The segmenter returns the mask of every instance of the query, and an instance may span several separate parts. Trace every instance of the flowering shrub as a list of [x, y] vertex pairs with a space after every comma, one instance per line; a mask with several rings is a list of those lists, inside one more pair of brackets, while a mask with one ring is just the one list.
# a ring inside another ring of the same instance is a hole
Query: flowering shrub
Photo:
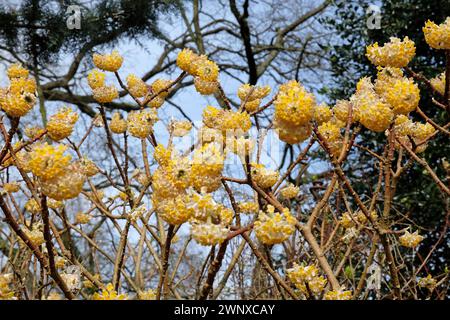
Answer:
[[[244, 84], [235, 92], [241, 105], [231, 105], [221, 85], [219, 68], [215, 62], [186, 48], [179, 52], [176, 63], [181, 72], [175, 80], [157, 79], [148, 84], [134, 74], [129, 74], [124, 82], [119, 72], [125, 61], [117, 51], [107, 54], [94, 54], [92, 60], [96, 68], [89, 73], [87, 81], [99, 110], [82, 138], [75, 134], [80, 115], [71, 108], [63, 107], [50, 117], [44, 128], [36, 126], [22, 129], [22, 120], [37, 102], [36, 82], [20, 64], [11, 64], [7, 71], [9, 86], [0, 89], [1, 129], [4, 142], [0, 151], [1, 179], [0, 201], [8, 242], [2, 253], [12, 263], [2, 266], [0, 277], [0, 299], [23, 299], [28, 298], [105, 300], [222, 297], [231, 273], [237, 272], [243, 287], [250, 277], [244, 270], [247, 261], [254, 261], [260, 268], [252, 271], [254, 276], [268, 285], [262, 292], [266, 298], [344, 300], [365, 298], [372, 290], [378, 296], [400, 299], [416, 297], [416, 291], [425, 288], [432, 297], [449, 276], [425, 274], [426, 256], [419, 269], [411, 268], [411, 258], [424, 238], [421, 226], [392, 218], [395, 189], [400, 175], [408, 174], [408, 167], [416, 163], [424, 168], [448, 202], [449, 187], [420, 155], [437, 135], [449, 135], [448, 124], [438, 124], [421, 111], [419, 81], [424, 81], [436, 92], [435, 107], [450, 110], [449, 90], [450, 62], [446, 71], [429, 81], [406, 67], [415, 55], [415, 43], [406, 38], [393, 38], [382, 46], [377, 43], [367, 46], [367, 57], [379, 71], [376, 78], [363, 77], [356, 85], [356, 93], [331, 107], [317, 102], [316, 97], [297, 81], [291, 80], [277, 88]], [[379, 181], [368, 194], [358, 194], [343, 169], [351, 148], [357, 148], [360, 130], [369, 130], [385, 138], [385, 151], [381, 155], [365, 148], [379, 163]], [[165, 108], [172, 89], [187, 77], [191, 76], [196, 92], [216, 98], [221, 107], [204, 106], [200, 128], [187, 120], [173, 119], [164, 126], [170, 136], [165, 140], [157, 126], [161, 122], [159, 110]], [[266, 134], [251, 135], [264, 114], [270, 118], [264, 129], [275, 129], [279, 141], [303, 148], [288, 166], [270, 167], [260, 156]], [[328, 166], [327, 185], [302, 185], [304, 160], [317, 156], [318, 149], [325, 152]], [[449, 17], [441, 26], [428, 20], [423, 30], [427, 43], [434, 49], [450, 49]], [[112, 168], [107, 168], [104, 161], [95, 161], [82, 154], [85, 145], [94, 135], [103, 137]], [[126, 94], [134, 100], [135, 108], [126, 112], [111, 111], [111, 102]], [[192, 146], [180, 150], [177, 139], [195, 135]], [[19, 277], [18, 268], [30, 270], [27, 281]], [[199, 256], [206, 250], [211, 252], [201, 266]], [[48, 283], [42, 291], [41, 274]], [[106, 79], [110, 74], [116, 78], [117, 84]], [[139, 151], [130, 151], [130, 145], [138, 145]], [[274, 264], [276, 254], [283, 258]], [[234, 159], [233, 165], [227, 165], [228, 159]]]

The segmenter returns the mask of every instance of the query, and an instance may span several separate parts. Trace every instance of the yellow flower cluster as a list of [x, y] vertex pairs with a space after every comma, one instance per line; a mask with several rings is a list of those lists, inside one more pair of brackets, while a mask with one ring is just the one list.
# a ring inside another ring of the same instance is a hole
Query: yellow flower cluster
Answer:
[[337, 120], [341, 121], [346, 124], [348, 120], [350, 109], [351, 107], [352, 113], [352, 122], [356, 122], [360, 120], [358, 109], [354, 107], [352, 103], [350, 101], [346, 100], [338, 100], [332, 110], [334, 116]]
[[366, 77], [360, 80], [357, 85], [357, 91], [350, 99], [354, 109], [358, 110], [360, 123], [370, 130], [377, 132], [385, 131], [389, 126], [394, 118], [394, 114], [390, 106], [379, 97], [376, 92], [370, 78]]
[[168, 96], [169, 92], [167, 88], [171, 85], [172, 81], [171, 80], [163, 79], [156, 79], [151, 85], [150, 87], [153, 94], [157, 94], [157, 96], [155, 97], [148, 103], [150, 107], [157, 108], [161, 107], [165, 101], [165, 98]]
[[413, 233], [411, 233], [407, 231], [405, 231], [405, 233], [401, 236], [399, 237], [399, 241], [401, 245], [410, 248], [414, 248], [419, 245], [422, 240], [423, 240], [423, 236], [419, 235], [417, 230]]
[[193, 52], [189, 49], [184, 49], [178, 54], [176, 62], [179, 68], [188, 73], [194, 76], [194, 85], [196, 89], [200, 94], [205, 95], [209, 95], [213, 94], [217, 91], [218, 85], [219, 68], [218, 68], [217, 64], [210, 60], [208, 60], [206, 56], [202, 55], [198, 55]]
[[111, 132], [115, 133], [116, 134], [123, 134], [127, 129], [127, 121], [123, 119], [123, 118], [119, 112], [114, 112], [110, 123], [109, 125]]
[[128, 91], [129, 91], [132, 96], [136, 98], [140, 98], [145, 96], [147, 95], [149, 90], [147, 86], [144, 81], [140, 78], [133, 74], [131, 74], [126, 77]]
[[48, 135], [52, 140], [57, 141], [61, 140], [70, 136], [77, 121], [79, 116], [76, 112], [73, 112], [71, 108], [64, 107], [60, 109], [57, 113], [51, 116], [48, 122], [46, 127], [48, 131]]
[[155, 300], [156, 298], [156, 292], [152, 289], [148, 289], [150, 290], [142, 291], [138, 292], [137, 296], [139, 300]]
[[20, 64], [13, 64], [8, 68], [7, 72], [10, 82], [9, 88], [0, 88], [0, 107], [8, 116], [15, 117], [21, 117], [27, 114], [33, 107], [36, 102], [36, 98], [35, 94], [36, 88], [36, 84], [34, 79], [28, 79], [29, 74], [28, 70], [24, 69]]
[[14, 193], [19, 191], [20, 189], [19, 184], [14, 182], [9, 182], [11, 183], [5, 183], [3, 186], [3, 191], [7, 193]]
[[207, 192], [212, 192], [218, 189], [221, 184], [220, 180], [224, 165], [224, 155], [219, 145], [215, 143], [208, 143], [194, 150], [191, 169], [191, 184], [198, 192], [205, 188]]
[[315, 295], [320, 294], [324, 289], [326, 285], [327, 281], [323, 276], [319, 276], [319, 272], [318, 268], [314, 265], [305, 266], [294, 263], [293, 267], [286, 270], [289, 279], [295, 286], [298, 289], [305, 295], [309, 298], [309, 292]]
[[27, 228], [23, 228], [23, 231], [25, 234], [35, 246], [39, 246], [46, 242], [45, 241], [45, 240], [43, 232], [39, 229], [42, 227], [38, 224], [34, 224], [31, 230]]
[[81, 193], [83, 185], [86, 179], [84, 168], [80, 162], [73, 162], [66, 167], [64, 173], [51, 179], [47, 180], [41, 180], [42, 192], [49, 197], [58, 200], [62, 200], [71, 199], [77, 197]]
[[229, 230], [221, 224], [215, 224], [210, 222], [202, 223], [196, 223], [194, 222], [191, 227], [191, 233], [193, 238], [200, 244], [206, 246], [219, 244], [223, 242], [226, 238]]
[[255, 202], [242, 202], [238, 204], [238, 209], [239, 213], [257, 213], [259, 210], [259, 204]]
[[157, 112], [154, 108], [149, 108], [151, 109], [139, 110], [129, 112], [127, 119], [127, 128], [129, 133], [134, 137], [144, 139], [148, 137], [153, 130], [153, 126], [158, 120]]
[[450, 49], [450, 17], [447, 17], [445, 21], [442, 24], [438, 25], [433, 22], [428, 20], [423, 28], [425, 39], [429, 46], [435, 49]]
[[339, 120], [333, 119], [333, 120], [325, 122], [318, 126], [318, 131], [323, 137], [326, 141], [331, 153], [336, 157], [340, 155], [342, 148], [343, 142], [343, 138], [340, 132], [341, 127], [345, 125], [345, 123]]
[[59, 176], [63, 174], [69, 164], [71, 159], [71, 155], [66, 155], [67, 146], [59, 144], [60, 145], [49, 145], [47, 142], [34, 145], [29, 155], [30, 158], [28, 162], [28, 165], [32, 173], [43, 180], [49, 180]]
[[324, 296], [324, 300], [350, 300], [352, 297], [352, 292], [348, 290], [334, 290], [332, 291], [328, 291]]
[[412, 79], [404, 77], [400, 69], [390, 68], [384, 68], [379, 71], [374, 87], [376, 92], [390, 105], [396, 114], [407, 114], [417, 108], [420, 98], [420, 92], [418, 86], [414, 83]]
[[299, 192], [299, 187], [291, 183], [288, 183], [287, 185], [280, 190], [280, 195], [285, 199], [291, 199], [297, 197], [297, 196]]
[[308, 124], [309, 121], [313, 119], [315, 102], [315, 97], [310, 93], [306, 91], [306, 89], [295, 80], [292, 80], [282, 85], [281, 84], [276, 100], [274, 101], [275, 111], [275, 118], [281, 122], [293, 126], [300, 126]]
[[94, 293], [92, 297], [93, 300], [127, 300], [128, 296], [125, 294], [119, 294], [115, 289], [114, 291], [114, 286], [110, 283], [109, 283], [102, 289], [100, 293]]
[[119, 54], [117, 50], [113, 50], [111, 54], [106, 54], [102, 55], [100, 54], [94, 54], [93, 57], [93, 61], [95, 66], [100, 69], [106, 71], [115, 72], [119, 70], [122, 65], [123, 61], [123, 57]]
[[169, 129], [173, 136], [176, 137], [182, 137], [188, 134], [192, 128], [192, 122], [191, 122], [187, 120], [172, 120], [169, 125]]
[[25, 206], [24, 206], [26, 210], [33, 214], [37, 214], [41, 212], [41, 208], [40, 204], [33, 198], [30, 198], [25, 204]]
[[87, 78], [88, 82], [88, 84], [91, 88], [92, 89], [96, 89], [104, 86], [106, 74], [97, 69], [94, 69], [89, 73]]
[[333, 117], [333, 113], [331, 109], [328, 105], [322, 103], [322, 104], [315, 106], [314, 111], [313, 117], [315, 121], [319, 124], [330, 121]]
[[431, 292], [435, 288], [437, 284], [437, 280], [433, 278], [429, 273], [427, 276], [428, 277], [420, 278], [418, 281], [418, 286], [422, 288], [426, 288], [430, 290]]
[[248, 84], [244, 84], [239, 87], [238, 92], [238, 96], [241, 100], [241, 104], [245, 104], [244, 105], [245, 110], [249, 112], [253, 112], [257, 110], [260, 104], [262, 99], [266, 97], [270, 93], [271, 89], [270, 86], [253, 86]]
[[[411, 148], [412, 146], [409, 137], [412, 138], [417, 147], [415, 151], [418, 153], [422, 152], [426, 149], [427, 145], [425, 142], [427, 138], [433, 134], [436, 130], [431, 124], [427, 123], [414, 122], [405, 115], [400, 115], [395, 118], [394, 127], [396, 137], [406, 145]], [[401, 144], [395, 143], [396, 148], [401, 148]]]
[[246, 112], [234, 112], [234, 111], [218, 109], [212, 106], [207, 106], [203, 111], [203, 121], [204, 125], [211, 129], [215, 129], [221, 131], [225, 135], [239, 135], [249, 131], [251, 127], [251, 122], [249, 114]]
[[112, 85], [108, 86], [104, 86], [93, 89], [93, 97], [97, 102], [102, 103], [109, 103], [118, 98], [119, 95], [116, 87]]
[[320, 124], [332, 120], [333, 114], [330, 108], [324, 104], [316, 105], [315, 99], [314, 95], [306, 91], [304, 87], [295, 80], [291, 80], [281, 86], [274, 102], [275, 110], [275, 114], [273, 122], [276, 129], [277, 129], [280, 140], [290, 144], [296, 144], [305, 140], [311, 135], [312, 129], [311, 121], [315, 121]]
[[264, 189], [270, 188], [271, 187], [277, 182], [279, 178], [279, 174], [278, 171], [271, 170], [266, 168], [263, 164], [251, 163], [251, 174], [252, 180], [256, 182], [257, 185]]
[[0, 274], [0, 300], [13, 300], [15, 294], [13, 290], [12, 290], [10, 286], [13, 279], [13, 274], [9, 273], [7, 274]]
[[442, 95], [446, 94], [445, 93], [445, 82], [446, 84], [445, 77], [445, 72], [443, 72], [437, 76], [436, 77], [431, 79], [430, 82], [433, 88]]
[[296, 220], [290, 213], [288, 209], [284, 209], [282, 213], [278, 212], [274, 213], [274, 207], [268, 204], [266, 212], [260, 211], [257, 219], [254, 224], [254, 230], [257, 237], [262, 243], [270, 245], [280, 243], [284, 241], [294, 232], [295, 228]]
[[399, 67], [397, 68], [405, 67], [411, 60], [414, 56], [416, 51], [414, 42], [407, 37], [402, 40], [395, 37], [391, 37], [389, 42], [380, 47], [377, 42], [368, 46], [367, 49], [366, 55], [371, 62], [375, 65], [386, 67], [384, 66]]
[[92, 217], [89, 214], [81, 212], [78, 212], [75, 217], [75, 220], [76, 224], [85, 224], [89, 223]]

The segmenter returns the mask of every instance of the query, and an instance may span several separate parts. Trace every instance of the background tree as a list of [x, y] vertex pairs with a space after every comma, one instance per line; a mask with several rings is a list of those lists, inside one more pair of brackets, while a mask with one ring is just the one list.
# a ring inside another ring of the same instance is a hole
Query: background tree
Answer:
[[[356, 89], [355, 83], [363, 76], [375, 76], [376, 69], [365, 56], [367, 45], [377, 42], [381, 45], [389, 40], [392, 35], [401, 38], [408, 36], [416, 44], [416, 56], [408, 67], [428, 79], [434, 78], [445, 70], [446, 62], [444, 50], [433, 50], [425, 41], [422, 29], [427, 19], [441, 23], [450, 14], [450, 3], [430, 0], [402, 0], [396, 1], [382, 0], [377, 3], [381, 9], [381, 28], [369, 29], [366, 24], [369, 17], [367, 10], [372, 1], [359, 0], [342, 2], [336, 8], [336, 15], [326, 21], [330, 28], [338, 32], [340, 41], [330, 47], [330, 57], [334, 84], [323, 89], [333, 101], [349, 97]], [[450, 253], [448, 249], [450, 241], [448, 230], [450, 209], [448, 198], [444, 198], [425, 170], [417, 163], [408, 168], [408, 173], [398, 180], [394, 198], [397, 203], [394, 210], [399, 218], [404, 215], [404, 219], [411, 219], [418, 224], [424, 226], [427, 236], [419, 251], [419, 255], [423, 260], [431, 248], [435, 249], [428, 264], [421, 271], [426, 272], [430, 270], [443, 271], [447, 266], [441, 261], [448, 261]], [[377, 180], [373, 170], [374, 158], [362, 149], [355, 149], [354, 162], [349, 163], [347, 170], [360, 191]], [[422, 156], [430, 162], [434, 171], [441, 177], [449, 181], [448, 165], [450, 150], [447, 135], [439, 135], [428, 147]], [[438, 123], [447, 123], [450, 115], [443, 109], [436, 106], [432, 101], [433, 97], [443, 103], [442, 97], [433, 95], [428, 84], [416, 77], [416, 82], [420, 84], [421, 94], [420, 107], [426, 115]], [[361, 144], [381, 154], [381, 136], [374, 134], [368, 130], [363, 130]], [[416, 113], [411, 113], [416, 120], [423, 119]], [[424, 262], [419, 259], [415, 263], [420, 266]], [[408, 76], [414, 76], [407, 69]]]

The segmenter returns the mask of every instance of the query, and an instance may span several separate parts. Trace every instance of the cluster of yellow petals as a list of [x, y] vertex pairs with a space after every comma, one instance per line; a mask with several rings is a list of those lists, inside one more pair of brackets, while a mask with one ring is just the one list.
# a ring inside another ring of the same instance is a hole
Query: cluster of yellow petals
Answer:
[[0, 107], [8, 116], [15, 117], [21, 117], [27, 114], [33, 107], [36, 102], [36, 95], [35, 97], [36, 85], [35, 80], [28, 78], [29, 74], [28, 70], [24, 69], [20, 64], [13, 64], [8, 68], [7, 72], [10, 82], [9, 88], [0, 88]]
[[128, 91], [129, 91], [132, 96], [136, 98], [140, 98], [145, 96], [147, 95], [149, 90], [147, 86], [144, 81], [140, 78], [133, 74], [131, 74], [126, 77]]
[[388, 66], [401, 68], [406, 66], [411, 60], [414, 56], [416, 50], [414, 42], [407, 37], [402, 40], [395, 37], [391, 37], [389, 42], [384, 44], [383, 46], [379, 46], [377, 42], [367, 47], [366, 55], [371, 62], [375, 65], [384, 67]]
[[291, 183], [288, 183], [287, 185], [283, 187], [280, 191], [280, 195], [285, 199], [291, 199], [296, 198], [300, 190], [299, 187]]
[[284, 241], [294, 232], [295, 228], [296, 220], [291, 214], [288, 208], [284, 209], [282, 213], [278, 212], [274, 212], [274, 206], [268, 205], [266, 211], [260, 211], [257, 219], [254, 224], [254, 230], [257, 237], [262, 243], [270, 245], [280, 243]]
[[13, 278], [13, 274], [11, 273], [0, 274], [0, 300], [13, 300], [15, 295], [14, 291], [12, 290], [10, 285], [11, 285]]
[[28, 164], [31, 171], [34, 175], [44, 180], [49, 180], [54, 178], [64, 173], [71, 160], [71, 156], [66, 154], [67, 146], [61, 144], [51, 145], [45, 142], [43, 143], [39, 143], [33, 146], [33, 148], [29, 155], [30, 157]]
[[206, 126], [210, 128], [219, 130], [225, 135], [229, 133], [234, 133], [231, 131], [236, 131], [237, 134], [242, 133], [248, 132], [251, 127], [251, 123], [250, 116], [247, 112], [243, 112], [219, 109], [212, 106], [207, 106], [203, 111], [203, 122]]
[[429, 46], [435, 49], [450, 49], [450, 17], [447, 17], [445, 21], [442, 24], [438, 25], [433, 22], [428, 20], [423, 28], [425, 39]]
[[106, 71], [115, 72], [119, 70], [122, 65], [123, 61], [123, 57], [119, 54], [117, 50], [113, 50], [111, 54], [105, 54], [103, 55], [94, 53], [93, 57], [93, 61], [95, 66], [100, 69]]
[[267, 169], [263, 164], [251, 163], [251, 176], [253, 181], [259, 186], [264, 189], [272, 187], [278, 180], [279, 179], [279, 175], [278, 171]]
[[113, 285], [109, 282], [101, 291], [101, 292], [94, 293], [92, 297], [93, 300], [127, 300], [128, 296], [125, 294], [120, 294], [115, 290]]
[[93, 89], [99, 88], [104, 86], [105, 82], [106, 74], [97, 69], [95, 69], [90, 72], [89, 73], [87, 78], [88, 82], [88, 85]]
[[148, 137], [153, 130], [153, 126], [156, 121], [158, 121], [158, 118], [156, 110], [152, 108], [149, 109], [139, 110], [129, 112], [127, 119], [127, 129], [130, 134], [134, 137], [144, 139]]
[[290, 281], [305, 295], [309, 298], [309, 292], [315, 295], [320, 294], [324, 289], [326, 285], [327, 281], [323, 276], [319, 276], [319, 272], [318, 268], [314, 265], [310, 265], [306, 266], [294, 263], [293, 267], [286, 270], [287, 275]]
[[266, 97], [270, 93], [271, 89], [270, 86], [254, 86], [247, 84], [242, 84], [239, 88], [237, 93], [245, 110], [248, 112], [253, 112], [257, 110], [260, 104], [262, 99]]
[[399, 241], [401, 245], [410, 248], [414, 248], [418, 246], [422, 241], [424, 237], [418, 234], [418, 233], [417, 229], [414, 233], [410, 233], [409, 231], [405, 231], [405, 233], [401, 236], [399, 237]]
[[200, 94], [205, 95], [209, 95], [213, 94], [217, 91], [218, 85], [219, 68], [216, 63], [210, 60], [204, 55], [199, 55], [195, 54], [192, 50], [188, 49], [184, 49], [178, 54], [176, 63], [179, 68], [191, 75], [194, 76], [194, 85], [196, 89]]
[[77, 121], [79, 116], [77, 112], [73, 112], [71, 108], [64, 107], [60, 109], [57, 113], [51, 116], [48, 122], [46, 127], [48, 132], [48, 135], [52, 140], [57, 141], [64, 139], [70, 136]]
[[326, 292], [323, 299], [326, 300], [350, 300], [352, 297], [352, 292], [348, 290], [334, 290]]
[[395, 114], [407, 114], [417, 108], [420, 98], [420, 92], [418, 86], [414, 83], [412, 79], [404, 77], [402, 72], [400, 69], [392, 68], [382, 68], [378, 73], [377, 79], [374, 86], [375, 90], [392, 108]]
[[127, 128], [127, 121], [124, 119], [123, 118], [119, 112], [114, 112], [111, 119], [109, 126], [111, 131], [112, 132], [116, 134], [122, 134], [126, 132]]

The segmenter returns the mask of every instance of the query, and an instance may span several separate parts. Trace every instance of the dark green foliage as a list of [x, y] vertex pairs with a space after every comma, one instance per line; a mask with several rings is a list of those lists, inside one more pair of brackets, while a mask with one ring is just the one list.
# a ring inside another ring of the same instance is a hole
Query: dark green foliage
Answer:
[[[416, 43], [416, 56], [409, 65], [413, 70], [431, 78], [444, 71], [445, 67], [444, 51], [431, 49], [426, 43], [423, 35], [422, 28], [428, 19], [441, 24], [450, 13], [450, 1], [430, 0], [386, 0], [375, 2], [381, 6], [381, 29], [369, 30], [366, 25], [367, 18], [366, 10], [374, 1], [362, 0], [350, 1], [341, 1], [336, 8], [336, 17], [327, 20], [328, 25], [339, 33], [342, 41], [330, 48], [332, 53], [331, 61], [334, 78], [334, 85], [326, 90], [332, 101], [348, 98], [355, 91], [357, 80], [364, 76], [375, 76], [376, 69], [365, 56], [365, 50], [367, 45], [377, 41], [382, 44], [392, 36], [402, 37], [407, 36]], [[415, 164], [400, 179], [394, 200], [393, 214], [396, 220], [401, 214], [406, 215], [418, 224], [425, 227], [420, 233], [428, 234], [420, 249], [423, 259], [438, 239], [445, 223], [445, 215], [448, 210], [448, 202], [421, 165]], [[353, 161], [363, 166], [357, 170], [351, 162], [354, 186], [361, 192], [376, 183], [378, 176], [373, 157], [363, 152], [357, 151]], [[445, 179], [446, 175], [443, 165], [443, 158], [450, 160], [450, 150], [448, 137], [440, 133], [429, 145], [422, 155], [441, 179]], [[432, 104], [430, 91], [421, 83], [421, 109], [437, 123], [444, 124], [449, 121], [447, 113]], [[442, 272], [449, 258], [449, 238], [447, 233], [428, 265], [430, 272]], [[383, 134], [375, 134], [364, 129], [360, 143], [382, 154], [385, 138]], [[414, 120], [424, 120], [413, 114]], [[382, 200], [379, 207], [382, 208]]]
[[[55, 62], [62, 53], [69, 52], [75, 52], [82, 48], [87, 51], [98, 45], [107, 44], [111, 46], [121, 39], [143, 37], [154, 38], [159, 36], [158, 25], [159, 14], [172, 12], [177, 1], [137, 0], [102, 0], [89, 2], [83, 1], [63, 1], [53, 0], [49, 1], [31, 0], [19, 1], [19, 6], [13, 9], [4, 6], [0, 7], [0, 44], [14, 51], [26, 60], [39, 63]], [[65, 13], [69, 5], [79, 5], [81, 9], [81, 29], [67, 29], [66, 21], [71, 13]]]

